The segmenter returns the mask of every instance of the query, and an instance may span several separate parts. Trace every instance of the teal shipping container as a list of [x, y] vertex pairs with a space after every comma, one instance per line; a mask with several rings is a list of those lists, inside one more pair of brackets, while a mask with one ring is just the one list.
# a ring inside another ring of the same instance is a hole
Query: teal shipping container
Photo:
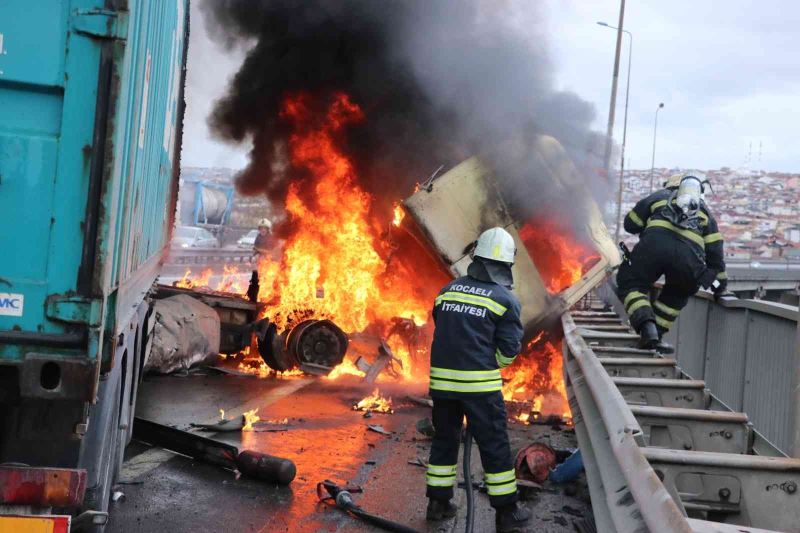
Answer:
[[109, 489], [130, 436], [136, 392], [147, 336], [150, 291], [169, 243], [177, 195], [188, 25], [188, 0], [3, 0], [0, 4], [0, 352], [0, 462], [86, 471], [86, 493], [76, 510], [107, 510]]

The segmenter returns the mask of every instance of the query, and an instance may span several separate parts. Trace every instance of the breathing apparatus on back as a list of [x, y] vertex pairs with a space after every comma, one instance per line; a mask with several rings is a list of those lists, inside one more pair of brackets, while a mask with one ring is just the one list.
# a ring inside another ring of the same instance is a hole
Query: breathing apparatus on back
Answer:
[[699, 229], [699, 211], [702, 204], [705, 184], [708, 184], [708, 180], [703, 180], [691, 174], [683, 175], [676, 187], [674, 187], [674, 180], [670, 179], [672, 187], [667, 187], [673, 190], [667, 204], [669, 214], [672, 223], [684, 229]]

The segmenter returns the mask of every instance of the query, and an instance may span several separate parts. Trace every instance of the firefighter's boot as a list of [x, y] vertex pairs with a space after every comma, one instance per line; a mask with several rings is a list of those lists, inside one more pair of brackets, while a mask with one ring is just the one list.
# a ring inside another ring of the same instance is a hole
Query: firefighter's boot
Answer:
[[656, 349], [660, 342], [657, 328], [655, 322], [649, 319], [642, 324], [639, 331], [641, 338], [639, 344], [639, 348], [644, 349]]
[[509, 533], [521, 531], [530, 519], [532, 515], [532, 512], [516, 503], [496, 509], [496, 531], [499, 533]]
[[426, 515], [426, 519], [429, 521], [440, 521], [445, 519], [454, 517], [457, 512], [457, 507], [449, 500], [429, 499]]
[[659, 335], [659, 340], [655, 347], [656, 351], [661, 354], [674, 354], [675, 350], [672, 345], [663, 341]]

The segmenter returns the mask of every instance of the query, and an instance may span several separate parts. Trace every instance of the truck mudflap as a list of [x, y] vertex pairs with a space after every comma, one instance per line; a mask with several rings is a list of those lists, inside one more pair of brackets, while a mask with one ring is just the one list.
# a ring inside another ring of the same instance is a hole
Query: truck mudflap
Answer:
[[600, 209], [570, 158], [556, 138], [540, 135], [529, 149], [540, 163], [539, 168], [548, 175], [536, 177], [569, 192], [573, 208], [583, 213], [584, 226], [578, 229], [580, 240], [589, 245], [598, 259], [576, 283], [556, 294], [550, 294], [543, 282], [533, 258], [528, 252], [519, 233], [525, 221], [515, 220], [509, 207], [510, 202], [503, 195], [503, 182], [478, 156], [467, 159], [444, 174], [421, 185], [417, 191], [403, 202], [404, 207], [414, 221], [421, 237], [428, 242], [446, 268], [455, 276], [464, 276], [471, 261], [470, 253], [471, 245], [482, 231], [494, 226], [503, 227], [513, 236], [517, 245], [517, 257], [513, 268], [515, 289], [522, 305], [521, 316], [527, 335], [531, 335], [546, 322], [556, 319], [586, 294], [621, 262], [620, 254], [603, 222]]

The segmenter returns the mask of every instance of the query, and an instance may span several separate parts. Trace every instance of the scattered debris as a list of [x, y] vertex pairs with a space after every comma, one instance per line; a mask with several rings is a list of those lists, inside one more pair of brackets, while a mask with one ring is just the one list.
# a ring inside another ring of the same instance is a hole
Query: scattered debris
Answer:
[[289, 418], [285, 418], [281, 420], [271, 420], [254, 422], [253, 427], [253, 431], [258, 432], [284, 432], [289, 430], [292, 426], [289, 425]]
[[427, 468], [428, 464], [425, 460], [418, 456], [414, 460], [410, 460], [406, 462], [412, 465], [419, 466], [425, 468]]
[[365, 373], [363, 381], [367, 383], [374, 383], [379, 375], [385, 370], [389, 372], [391, 376], [396, 378], [400, 375], [395, 367], [403, 368], [403, 364], [401, 360], [395, 357], [385, 338], [376, 339], [375, 337], [362, 335], [356, 339], [357, 351], [364, 353], [374, 353], [374, 349], [378, 352], [375, 359], [371, 364], [364, 356], [359, 356], [355, 362], [355, 366], [359, 371]]
[[402, 369], [402, 362], [396, 359], [393, 354], [385, 339], [381, 339], [378, 351], [378, 356], [370, 367], [363, 380], [368, 383], [374, 383], [378, 376], [390, 363], [397, 362]]
[[370, 370], [371, 366], [362, 356], [359, 356], [356, 361], [355, 365], [360, 371], [365, 373], [365, 374]]
[[407, 396], [406, 399], [416, 404], [428, 407], [433, 407], [433, 403], [432, 399], [427, 397]]
[[244, 428], [245, 424], [244, 416], [240, 416], [229, 419], [225, 419], [213, 424], [191, 423], [191, 427], [199, 428], [205, 431], [220, 432], [240, 431]]
[[542, 485], [533, 481], [527, 480], [528, 479], [516, 478], [517, 485], [524, 488], [533, 489], [541, 489]]
[[138, 440], [157, 446], [234, 471], [238, 471], [249, 477], [284, 485], [290, 484], [296, 474], [296, 466], [291, 460], [247, 450], [241, 452], [234, 446], [199, 435], [136, 417], [134, 421], [133, 436]]
[[125, 499], [125, 495], [123, 492], [119, 491], [114, 491], [112, 495], [111, 500], [114, 502], [120, 501]]
[[[258, 407], [244, 413], [240, 416], [229, 419], [224, 418], [225, 413], [224, 409], [220, 409], [221, 420], [215, 424], [192, 423], [189, 426], [201, 429], [205, 431], [220, 432], [243, 431], [253, 431], [253, 425], [261, 419], [257, 414]], [[287, 423], [289, 419], [285, 419], [283, 423]]]
[[563, 517], [559, 515], [555, 515], [553, 519], [555, 523], [561, 526], [567, 526], [568, 524], [567, 520]]
[[567, 505], [563, 505], [562, 507], [562, 511], [567, 514], [577, 517], [584, 517], [585, 513], [578, 509], [571, 507]]
[[375, 425], [369, 424], [371, 425], [367, 425], [367, 429], [372, 431], [383, 435], [390, 436], [392, 435], [392, 433], [386, 430], [380, 425]]
[[432, 438], [435, 434], [435, 430], [431, 419], [426, 417], [417, 421], [416, 426], [417, 431], [423, 435]]
[[556, 464], [556, 454], [553, 448], [543, 443], [533, 443], [521, 449], [518, 453], [515, 460], [515, 465], [516, 477], [519, 479], [527, 479], [538, 483], [542, 483], [548, 478], [550, 471]]
[[545, 425], [551, 426], [555, 430], [559, 430], [565, 425], [569, 425], [569, 423], [562, 415], [553, 414], [542, 416], [540, 414], [536, 413], [533, 418], [533, 419], [529, 421], [530, 424]]
[[573, 521], [573, 526], [577, 533], [597, 533], [596, 525], [594, 520], [594, 516], [592, 513], [588, 513], [588, 517], [585, 513], [584, 518], [580, 520]]

